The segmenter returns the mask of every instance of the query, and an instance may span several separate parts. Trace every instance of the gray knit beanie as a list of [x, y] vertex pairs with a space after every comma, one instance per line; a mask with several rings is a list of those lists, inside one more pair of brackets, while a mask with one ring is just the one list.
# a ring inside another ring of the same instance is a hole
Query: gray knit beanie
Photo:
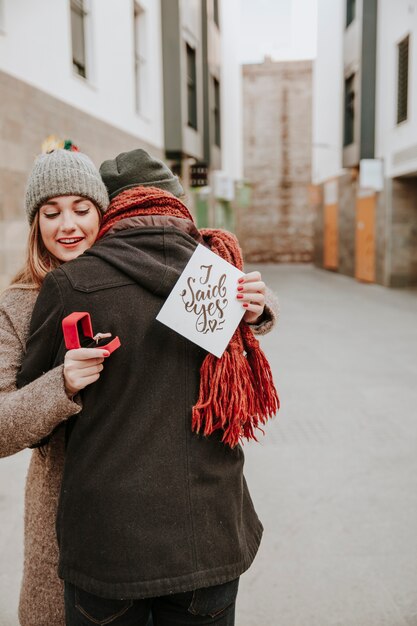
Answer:
[[166, 164], [150, 155], [144, 149], [135, 149], [131, 151], [119, 154], [115, 159], [104, 161], [100, 167], [100, 174], [106, 186], [111, 200], [124, 190], [138, 186], [153, 186], [167, 191], [178, 197], [182, 196], [184, 192], [178, 177], [172, 173]]
[[37, 211], [42, 203], [53, 197], [71, 195], [76, 195], [90, 199], [103, 214], [108, 207], [109, 201], [106, 188], [97, 169], [89, 157], [82, 153], [63, 149], [58, 149], [49, 153], [39, 155], [35, 161], [27, 183], [26, 196], [26, 211], [29, 222], [31, 224]]

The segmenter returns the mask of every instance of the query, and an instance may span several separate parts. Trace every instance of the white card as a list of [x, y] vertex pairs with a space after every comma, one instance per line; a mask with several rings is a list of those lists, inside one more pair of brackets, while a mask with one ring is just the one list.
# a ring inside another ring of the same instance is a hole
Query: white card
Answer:
[[205, 247], [199, 244], [157, 316], [156, 319], [219, 358], [222, 355], [245, 312], [240, 302], [236, 299], [238, 280], [244, 273]]

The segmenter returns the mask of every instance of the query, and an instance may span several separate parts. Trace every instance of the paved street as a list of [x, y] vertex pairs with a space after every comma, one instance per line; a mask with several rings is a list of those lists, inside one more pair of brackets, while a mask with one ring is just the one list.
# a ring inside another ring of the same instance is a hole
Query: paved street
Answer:
[[[282, 311], [279, 326], [274, 333], [261, 341], [271, 360], [282, 403], [281, 415], [268, 426], [260, 444], [246, 445], [247, 478], [254, 501], [265, 527], [264, 541], [252, 568], [242, 577], [238, 608], [237, 626], [417, 626], [417, 291], [397, 291], [358, 283], [349, 278], [304, 266], [264, 266], [263, 276], [280, 297]], [[0, 461], [0, 626], [18, 626], [15, 616], [22, 556], [22, 500], [24, 479], [29, 455], [24, 453]]]

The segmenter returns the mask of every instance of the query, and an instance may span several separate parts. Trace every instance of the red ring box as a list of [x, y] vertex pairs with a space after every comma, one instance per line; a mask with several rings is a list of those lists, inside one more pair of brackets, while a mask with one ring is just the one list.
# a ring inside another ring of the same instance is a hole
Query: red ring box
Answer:
[[[97, 347], [106, 349], [110, 354], [120, 347], [121, 343], [118, 335], [107, 343], [103, 343], [108, 339], [106, 337], [97, 343], [94, 339], [90, 314], [87, 312], [75, 312], [65, 317], [62, 321], [62, 326], [64, 337], [65, 345], [68, 350], [84, 347], [92, 348]], [[83, 339], [80, 340], [80, 330], [82, 331]]]

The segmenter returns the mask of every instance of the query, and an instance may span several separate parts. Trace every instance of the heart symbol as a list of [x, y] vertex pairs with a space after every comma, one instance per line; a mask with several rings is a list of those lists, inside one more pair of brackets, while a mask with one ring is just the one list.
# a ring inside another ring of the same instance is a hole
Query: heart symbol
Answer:
[[217, 325], [217, 320], [212, 319], [214, 320], [209, 320], [209, 326], [211, 331], [214, 332], [215, 329]]

